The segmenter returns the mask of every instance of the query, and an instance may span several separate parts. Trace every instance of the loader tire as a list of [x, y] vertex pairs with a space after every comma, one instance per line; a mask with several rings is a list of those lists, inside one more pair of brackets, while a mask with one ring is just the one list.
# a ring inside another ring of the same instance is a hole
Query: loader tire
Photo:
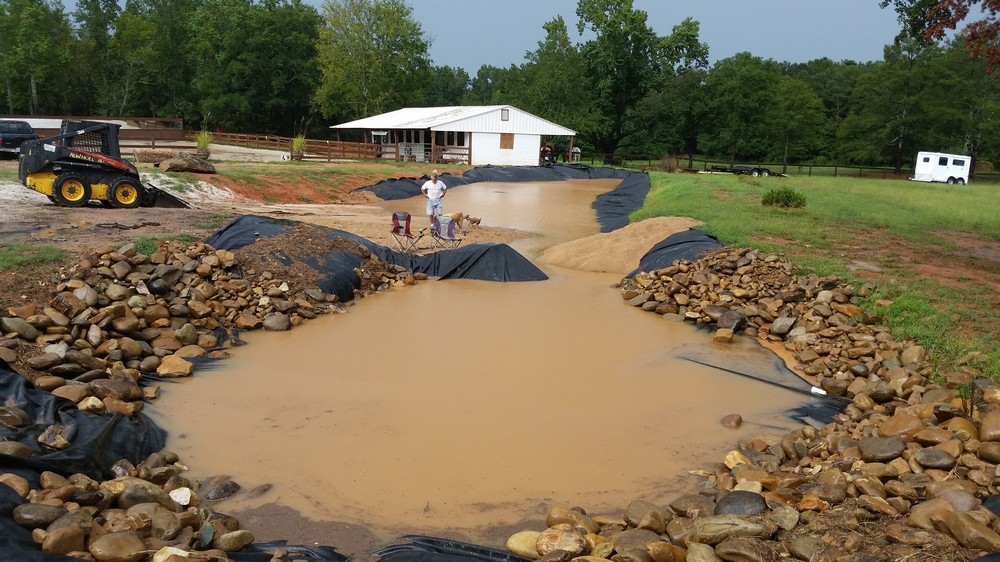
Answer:
[[119, 208], [135, 208], [139, 206], [142, 200], [144, 194], [144, 190], [135, 179], [124, 178], [118, 180], [113, 183], [109, 192], [109, 197], [112, 205]]
[[60, 175], [53, 184], [53, 196], [57, 205], [72, 207], [79, 207], [87, 204], [91, 197], [91, 186], [84, 178], [79, 175], [71, 173], [66, 173]]

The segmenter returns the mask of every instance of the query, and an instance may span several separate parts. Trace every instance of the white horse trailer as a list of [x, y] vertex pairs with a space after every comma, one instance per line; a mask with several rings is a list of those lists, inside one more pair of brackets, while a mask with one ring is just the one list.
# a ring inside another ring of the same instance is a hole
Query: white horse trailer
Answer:
[[970, 156], [933, 152], [918, 152], [912, 180], [928, 182], [941, 182], [949, 184], [966, 184], [969, 180], [971, 161]]

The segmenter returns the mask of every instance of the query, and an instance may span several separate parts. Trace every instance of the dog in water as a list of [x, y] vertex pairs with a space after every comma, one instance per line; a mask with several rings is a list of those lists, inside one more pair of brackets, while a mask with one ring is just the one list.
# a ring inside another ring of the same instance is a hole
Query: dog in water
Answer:
[[465, 219], [468, 223], [469, 227], [479, 227], [481, 220], [482, 219], [478, 217], [466, 216]]

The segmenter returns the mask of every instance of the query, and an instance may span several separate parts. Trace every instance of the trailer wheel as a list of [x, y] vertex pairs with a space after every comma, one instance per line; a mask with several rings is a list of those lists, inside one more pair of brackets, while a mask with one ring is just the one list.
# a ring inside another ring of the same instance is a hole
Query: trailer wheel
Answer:
[[70, 173], [66, 173], [59, 176], [53, 184], [53, 196], [57, 204], [72, 207], [77, 207], [85, 205], [91, 199], [91, 187], [89, 183], [79, 175]]
[[752, 169], [750, 173], [752, 177], [757, 177], [761, 175], [761, 171], [758, 169]]
[[770, 171], [767, 169], [762, 169], [760, 172], [761, 176], [767, 177], [770, 175]]
[[141, 189], [135, 180], [128, 178], [124, 178], [116, 181], [112, 184], [109, 194], [110, 199], [113, 206], [121, 208], [133, 208], [138, 207], [141, 201]]
[[946, 181], [947, 184], [951, 185], [956, 183], [956, 182], [955, 178], [951, 177], [949, 177]]
[[956, 184], [960, 185], [964, 185], [965, 184], [965, 180], [962, 178], [956, 178]]

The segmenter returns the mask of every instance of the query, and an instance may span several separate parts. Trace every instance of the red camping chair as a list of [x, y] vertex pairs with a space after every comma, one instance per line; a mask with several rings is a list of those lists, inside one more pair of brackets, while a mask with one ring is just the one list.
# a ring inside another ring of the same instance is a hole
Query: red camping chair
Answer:
[[417, 243], [424, 235], [426, 229], [421, 229], [418, 235], [414, 235], [411, 231], [411, 217], [410, 213], [403, 211], [398, 211], [392, 214], [392, 225], [391, 234], [394, 244], [394, 248], [402, 252], [411, 252], [416, 250]]
[[450, 216], [442, 215], [436, 215], [433, 219], [431, 234], [433, 239], [437, 246], [443, 249], [453, 249], [458, 247], [461, 243], [466, 232], [457, 227], [456, 222]]

